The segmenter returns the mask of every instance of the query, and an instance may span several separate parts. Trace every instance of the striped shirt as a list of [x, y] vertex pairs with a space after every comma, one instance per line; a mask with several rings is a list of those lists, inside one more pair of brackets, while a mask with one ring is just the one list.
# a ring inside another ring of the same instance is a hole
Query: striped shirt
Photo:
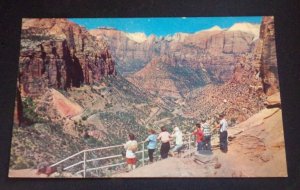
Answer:
[[207, 124], [209, 123], [206, 123], [202, 124], [202, 125], [204, 136], [210, 136], [211, 134], [211, 130], [209, 125]]

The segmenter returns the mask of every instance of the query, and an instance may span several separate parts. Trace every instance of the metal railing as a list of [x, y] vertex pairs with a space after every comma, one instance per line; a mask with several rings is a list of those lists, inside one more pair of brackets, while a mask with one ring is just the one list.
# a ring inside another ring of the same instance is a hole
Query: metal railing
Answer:
[[[123, 166], [125, 165], [124, 158], [122, 154], [114, 154], [112, 149], [116, 149], [120, 148], [124, 150], [124, 145], [115, 145], [113, 146], [103, 147], [83, 150], [64, 159], [54, 164], [50, 165], [50, 167], [56, 167], [61, 166], [61, 171], [67, 171], [73, 169], [73, 173], [80, 176], [84, 178], [86, 177], [89, 172], [90, 174], [94, 171], [97, 171], [105, 169]], [[141, 164], [140, 168], [146, 165], [145, 161], [149, 160], [149, 158], [146, 158], [145, 152], [148, 150], [145, 146], [146, 140], [138, 143], [139, 146], [141, 146], [141, 150], [135, 152], [136, 155]], [[192, 143], [192, 136], [191, 132], [190, 134], [183, 134], [183, 143], [185, 146], [185, 150], [191, 150], [193, 146]], [[102, 156], [101, 152], [106, 151], [106, 153], [111, 155], [106, 156]], [[117, 163], [113, 163], [108, 160], [113, 160], [117, 158]], [[89, 158], [88, 155], [92, 153], [94, 158]], [[161, 143], [158, 142], [157, 149], [160, 147]], [[71, 163], [74, 159], [75, 163]], [[91, 166], [92, 165], [88, 163], [95, 163]], [[155, 156], [158, 158], [159, 160], [159, 156]], [[159, 151], [156, 151], [156, 155], [157, 153]], [[98, 177], [100, 175], [95, 175]]]

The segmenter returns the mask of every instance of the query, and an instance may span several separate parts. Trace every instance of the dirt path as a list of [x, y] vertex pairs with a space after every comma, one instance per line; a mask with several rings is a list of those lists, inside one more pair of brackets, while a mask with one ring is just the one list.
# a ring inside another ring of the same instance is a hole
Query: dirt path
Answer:
[[26, 169], [16, 170], [10, 169], [9, 172], [9, 177], [20, 178], [47, 178], [47, 175], [45, 174], [39, 174], [41, 175], [36, 174], [36, 169]]

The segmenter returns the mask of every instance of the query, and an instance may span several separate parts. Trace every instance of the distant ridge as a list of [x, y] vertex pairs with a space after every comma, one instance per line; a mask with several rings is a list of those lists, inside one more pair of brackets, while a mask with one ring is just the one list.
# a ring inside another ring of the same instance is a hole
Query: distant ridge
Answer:
[[[259, 38], [260, 24], [243, 22], [244, 23], [236, 23], [231, 26], [232, 27], [226, 28], [221, 28], [220, 26], [216, 25], [210, 28], [206, 29], [200, 30], [194, 33], [190, 33], [178, 32], [174, 34], [169, 34], [165, 36], [156, 37], [153, 33], [149, 36], [153, 36], [158, 39], [164, 39], [170, 41], [175, 41], [182, 42], [187, 37], [194, 34], [198, 34], [202, 32], [206, 32], [227, 31], [240, 31], [255, 35], [253, 41]], [[143, 32], [135, 32], [131, 33], [116, 29], [117, 28], [106, 26], [100, 26], [96, 28], [102, 30], [114, 30], [122, 32], [128, 38], [138, 43], [142, 43], [148, 40], [149, 37]]]

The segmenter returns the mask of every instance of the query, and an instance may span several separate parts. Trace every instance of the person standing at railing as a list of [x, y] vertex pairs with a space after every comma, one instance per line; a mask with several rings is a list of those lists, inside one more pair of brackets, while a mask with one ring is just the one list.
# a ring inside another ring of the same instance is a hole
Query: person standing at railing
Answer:
[[156, 132], [152, 129], [151, 129], [147, 132], [149, 132], [149, 135], [145, 141], [149, 142], [148, 143], [147, 148], [148, 150], [149, 160], [152, 164], [153, 160], [153, 154], [156, 148], [157, 144], [157, 137]]
[[197, 146], [197, 150], [200, 154], [200, 151], [204, 150], [203, 149], [203, 141], [202, 143], [203, 139], [203, 132], [201, 128], [201, 126], [198, 122], [196, 125], [196, 128], [194, 132], [193, 131], [193, 135], [197, 136], [196, 137]]
[[228, 147], [226, 146], [228, 146], [227, 139], [228, 135], [227, 131], [228, 127], [228, 124], [225, 118], [225, 114], [221, 114], [220, 117], [221, 120], [219, 124], [220, 132], [220, 148], [222, 152], [226, 153], [228, 151]]
[[175, 147], [171, 150], [170, 154], [172, 155], [170, 156], [174, 156], [174, 153], [179, 151], [183, 146], [182, 133], [178, 127], [175, 127], [173, 133], [171, 135], [172, 138], [175, 138]]
[[157, 139], [161, 141], [162, 142], [160, 152], [162, 160], [163, 159], [167, 158], [168, 156], [168, 155], [170, 148], [170, 133], [168, 132], [167, 131], [165, 127], [161, 127], [161, 131], [163, 131], [158, 135]]
[[129, 141], [126, 142], [126, 144], [124, 144], [124, 148], [126, 149], [126, 159], [128, 166], [128, 168], [127, 172], [136, 168], [136, 157], [135, 153], [137, 150], [138, 143], [137, 142], [135, 139], [135, 137], [131, 132], [129, 135]]
[[211, 129], [207, 121], [208, 120], [202, 119], [201, 123], [203, 134], [203, 150], [205, 150], [205, 153], [212, 153], [211, 146]]

